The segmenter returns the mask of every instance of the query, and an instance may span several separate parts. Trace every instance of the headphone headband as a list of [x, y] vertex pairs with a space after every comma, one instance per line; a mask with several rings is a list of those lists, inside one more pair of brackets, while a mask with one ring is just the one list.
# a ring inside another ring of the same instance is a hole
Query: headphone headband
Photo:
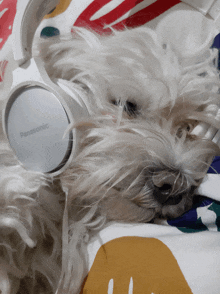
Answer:
[[21, 65], [31, 58], [31, 54], [33, 38], [36, 30], [39, 24], [45, 15], [49, 13], [59, 2], [59, 0], [18, 0], [17, 8], [17, 12], [15, 17], [12, 34], [13, 36], [13, 46], [14, 58], [18, 63], [19, 67]]

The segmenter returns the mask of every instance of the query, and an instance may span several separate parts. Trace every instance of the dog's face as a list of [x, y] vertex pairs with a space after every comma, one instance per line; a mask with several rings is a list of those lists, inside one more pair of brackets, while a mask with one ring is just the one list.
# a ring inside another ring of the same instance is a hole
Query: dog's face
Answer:
[[49, 54], [45, 58], [48, 72], [51, 76], [64, 78], [73, 81], [73, 86], [77, 87], [86, 92], [93, 112], [89, 120], [79, 122], [76, 126], [81, 135], [80, 152], [67, 169], [61, 176], [62, 183], [68, 186], [73, 210], [82, 211], [86, 208], [97, 206], [97, 212], [109, 220], [132, 221], [149, 221], [156, 217], [169, 218], [178, 217], [192, 206], [194, 192], [203, 179], [212, 160], [219, 150], [215, 144], [197, 136], [192, 132], [194, 128], [201, 120], [217, 126], [213, 110], [218, 103], [218, 94], [214, 92], [214, 86], [219, 85], [217, 73], [206, 61], [198, 63], [191, 67], [178, 58], [167, 44], [161, 44], [150, 30], [142, 30], [120, 33], [115, 36], [99, 40], [94, 36], [86, 34], [85, 38], [91, 37], [89, 41], [72, 41], [71, 45], [63, 43], [54, 46]]
[[129, 119], [125, 109], [118, 126], [114, 117], [118, 111], [116, 106], [111, 109], [113, 114], [102, 115], [91, 120], [89, 126], [80, 125], [79, 129], [83, 132], [80, 153], [67, 170], [62, 176], [62, 180], [68, 185], [70, 194], [76, 206], [80, 209], [97, 205], [101, 215], [106, 215], [108, 220], [134, 221], [149, 221], [155, 217], [170, 218], [178, 217], [192, 206], [194, 192], [203, 178], [217, 149], [213, 143], [196, 137], [190, 134], [192, 125], [170, 119], [165, 119], [156, 115], [148, 119], [135, 116]]

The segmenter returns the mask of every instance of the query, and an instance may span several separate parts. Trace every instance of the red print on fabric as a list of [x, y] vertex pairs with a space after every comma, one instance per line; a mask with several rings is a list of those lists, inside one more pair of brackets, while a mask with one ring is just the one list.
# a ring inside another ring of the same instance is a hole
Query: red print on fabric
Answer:
[[[130, 11], [132, 14], [132, 9], [144, 0], [125, 0], [113, 10], [101, 17], [95, 20], [91, 20], [92, 16], [107, 4], [111, 2], [111, 0], [94, 0], [81, 14], [78, 18], [74, 24], [75, 26], [88, 27], [99, 33], [110, 33], [111, 31], [107, 26], [115, 22], [124, 15]], [[119, 30], [124, 29], [124, 27], [135, 27], [143, 25], [166, 11], [167, 10], [177, 4], [181, 2], [180, 0], [166, 0], [168, 1], [161, 0], [157, 0], [157, 1], [149, 5], [145, 8], [135, 13], [123, 20], [112, 26], [112, 28]]]
[[16, 10], [17, 0], [0, 0], [0, 49], [1, 49], [7, 40], [9, 36], [12, 32], [12, 28], [14, 19], [16, 12]]

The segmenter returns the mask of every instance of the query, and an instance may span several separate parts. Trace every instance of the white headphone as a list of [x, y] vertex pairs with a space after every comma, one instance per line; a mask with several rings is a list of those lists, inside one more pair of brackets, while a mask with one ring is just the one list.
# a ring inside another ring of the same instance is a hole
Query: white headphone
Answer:
[[33, 38], [36, 30], [42, 18], [54, 8], [59, 2], [59, 0], [22, 0], [22, 5], [17, 12], [14, 23], [12, 34], [14, 45], [13, 51], [15, 60], [19, 65], [13, 72], [13, 81], [12, 86], [3, 115], [3, 126], [9, 142], [17, 157], [24, 167], [31, 170], [38, 171], [55, 175], [61, 173], [68, 165], [76, 153], [77, 149], [78, 135], [75, 129], [71, 131], [63, 138], [65, 132], [69, 125], [81, 118], [89, 115], [89, 111], [81, 95], [70, 86], [70, 82], [65, 80], [59, 80], [55, 83], [51, 81], [40, 58], [36, 58], [31, 56]]

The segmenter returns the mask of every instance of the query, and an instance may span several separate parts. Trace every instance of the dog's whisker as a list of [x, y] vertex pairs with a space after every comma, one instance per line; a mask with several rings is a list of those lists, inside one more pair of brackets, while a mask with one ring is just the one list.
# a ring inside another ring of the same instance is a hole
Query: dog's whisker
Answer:
[[137, 176], [130, 184], [124, 192], [125, 192], [125, 194], [139, 183], [142, 177], [142, 170]]
[[109, 180], [113, 183], [110, 185], [111, 186], [107, 188], [107, 193], [110, 189], [115, 188], [117, 189], [117, 185], [127, 178], [131, 173], [132, 175], [132, 171], [134, 170], [130, 170], [126, 172], [121, 175], [118, 179], [113, 182], [111, 181], [113, 180]]

